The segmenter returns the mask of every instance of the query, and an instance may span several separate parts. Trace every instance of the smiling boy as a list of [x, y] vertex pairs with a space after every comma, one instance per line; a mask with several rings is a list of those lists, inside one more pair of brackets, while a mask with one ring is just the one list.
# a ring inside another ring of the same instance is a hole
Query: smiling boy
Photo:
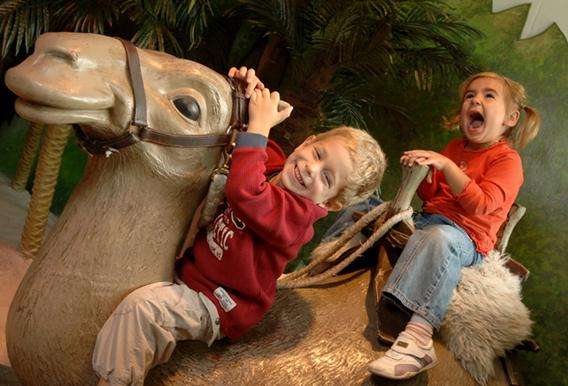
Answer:
[[238, 135], [232, 157], [229, 175], [225, 189], [226, 198], [211, 226], [197, 234], [193, 247], [185, 251], [177, 273], [181, 280], [176, 283], [155, 283], [141, 288], [126, 297], [107, 321], [98, 336], [92, 364], [100, 379], [100, 384], [142, 384], [149, 368], [168, 360], [177, 341], [187, 339], [200, 340], [209, 344], [224, 336], [236, 340], [261, 320], [275, 300], [277, 278], [281, 275], [287, 263], [296, 257], [301, 247], [314, 236], [313, 224], [330, 210], [335, 211], [366, 198], [379, 186], [386, 164], [384, 156], [377, 142], [367, 132], [347, 127], [341, 127], [307, 139], [286, 159], [281, 149], [267, 138], [271, 129], [290, 115], [291, 107], [278, 112], [279, 95], [264, 88], [251, 69], [238, 72], [231, 70], [230, 75], [248, 82], [247, 92], [250, 96], [248, 131]]

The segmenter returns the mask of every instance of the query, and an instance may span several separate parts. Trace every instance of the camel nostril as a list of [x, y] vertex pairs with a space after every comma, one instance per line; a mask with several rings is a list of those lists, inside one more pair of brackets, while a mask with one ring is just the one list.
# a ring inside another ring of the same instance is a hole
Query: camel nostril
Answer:
[[76, 68], [78, 64], [78, 59], [79, 55], [76, 51], [62, 48], [58, 47], [51, 47], [44, 53], [48, 56], [60, 59], [69, 64], [73, 67]]

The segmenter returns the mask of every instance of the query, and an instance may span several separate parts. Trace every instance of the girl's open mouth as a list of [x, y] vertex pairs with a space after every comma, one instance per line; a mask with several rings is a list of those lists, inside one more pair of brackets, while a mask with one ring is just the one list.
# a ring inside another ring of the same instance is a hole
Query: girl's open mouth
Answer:
[[473, 111], [468, 113], [469, 123], [469, 127], [475, 129], [479, 129], [484, 123], [485, 119], [482, 113], [477, 111]]

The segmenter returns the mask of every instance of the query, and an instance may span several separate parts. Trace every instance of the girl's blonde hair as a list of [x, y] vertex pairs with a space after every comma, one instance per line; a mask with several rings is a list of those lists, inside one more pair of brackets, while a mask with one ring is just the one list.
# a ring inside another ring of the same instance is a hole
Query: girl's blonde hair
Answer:
[[366, 131], [346, 126], [340, 126], [329, 131], [318, 134], [315, 138], [316, 141], [321, 141], [327, 138], [338, 137], [345, 139], [343, 143], [349, 154], [354, 168], [353, 173], [349, 175], [346, 185], [333, 200], [340, 203], [344, 206], [350, 206], [369, 197], [375, 191], [379, 188], [387, 164], [385, 155], [376, 140]]
[[[503, 82], [508, 104], [507, 107], [507, 114], [514, 111], [525, 112], [524, 117], [521, 116], [516, 126], [512, 127], [505, 132], [505, 136], [514, 148], [520, 149], [524, 148], [529, 142], [535, 138], [539, 131], [541, 119], [539, 113], [533, 108], [527, 105], [527, 96], [524, 87], [514, 80], [493, 72], [482, 72], [471, 76], [461, 83], [459, 90], [460, 103], [462, 102], [468, 87], [475, 80], [479, 78], [490, 78], [497, 79]], [[459, 125], [459, 113], [451, 120], [446, 122], [446, 126], [453, 129]]]

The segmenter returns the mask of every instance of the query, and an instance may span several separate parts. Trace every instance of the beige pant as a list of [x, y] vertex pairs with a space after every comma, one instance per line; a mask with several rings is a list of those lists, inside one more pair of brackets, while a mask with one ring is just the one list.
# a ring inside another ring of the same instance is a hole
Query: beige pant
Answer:
[[183, 283], [158, 282], [140, 288], [134, 291], [123, 300], [105, 323], [97, 337], [92, 362], [95, 371], [101, 380], [101, 384], [120, 385], [143, 385], [145, 376], [152, 367], [166, 362], [170, 357], [178, 340], [200, 340], [210, 345], [221, 337], [218, 313], [213, 303], [205, 296], [189, 288]]

